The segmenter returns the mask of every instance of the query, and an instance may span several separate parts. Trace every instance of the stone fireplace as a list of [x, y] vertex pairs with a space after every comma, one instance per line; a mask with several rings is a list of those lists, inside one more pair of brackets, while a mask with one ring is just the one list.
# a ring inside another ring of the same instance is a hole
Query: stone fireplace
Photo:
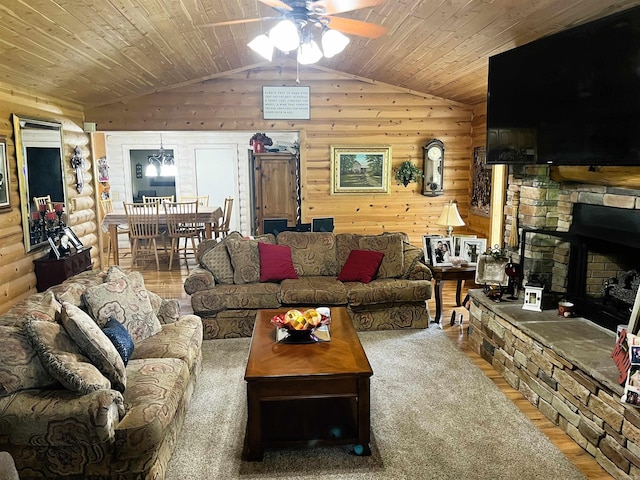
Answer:
[[[627, 323], [640, 280], [637, 273], [640, 269], [640, 210], [635, 210], [640, 192], [604, 186], [553, 182], [548, 175], [548, 167], [527, 167], [526, 171], [510, 175], [506, 209], [507, 239], [516, 214], [520, 231], [519, 253], [513, 257], [522, 265], [522, 274], [525, 282], [533, 272], [545, 281], [545, 290], [558, 293], [553, 298], [565, 297], [575, 303], [579, 314], [614, 332], [618, 325]], [[511, 206], [511, 201], [516, 190], [520, 198], [518, 211]]]

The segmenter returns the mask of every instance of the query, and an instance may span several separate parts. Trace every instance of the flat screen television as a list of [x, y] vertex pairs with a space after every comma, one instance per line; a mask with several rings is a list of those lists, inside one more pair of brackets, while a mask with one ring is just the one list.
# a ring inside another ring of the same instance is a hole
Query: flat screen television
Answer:
[[487, 163], [496, 164], [609, 165], [640, 165], [640, 6], [540, 39], [489, 58], [487, 117]]

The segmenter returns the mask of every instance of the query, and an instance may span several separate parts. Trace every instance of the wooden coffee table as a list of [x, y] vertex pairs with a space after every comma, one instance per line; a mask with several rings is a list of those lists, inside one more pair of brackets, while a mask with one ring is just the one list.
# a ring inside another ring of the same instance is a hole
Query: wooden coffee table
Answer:
[[331, 308], [330, 342], [299, 344], [284, 344], [275, 342], [275, 327], [269, 322], [273, 316], [288, 309], [259, 311], [256, 318], [245, 375], [247, 387], [248, 416], [243, 458], [252, 461], [262, 460], [265, 448], [338, 444], [354, 444], [354, 453], [361, 455], [370, 455], [370, 378], [373, 372], [345, 307]]

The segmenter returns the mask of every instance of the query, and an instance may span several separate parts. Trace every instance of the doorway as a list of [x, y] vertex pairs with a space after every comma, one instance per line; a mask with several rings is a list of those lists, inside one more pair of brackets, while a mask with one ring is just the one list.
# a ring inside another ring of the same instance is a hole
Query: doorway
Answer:
[[234, 199], [230, 224], [230, 231], [240, 231], [239, 201], [238, 190], [238, 161], [237, 148], [234, 144], [229, 146], [199, 147], [194, 149], [196, 172], [196, 185], [197, 195], [209, 195], [209, 205], [223, 207], [225, 198], [230, 197]]

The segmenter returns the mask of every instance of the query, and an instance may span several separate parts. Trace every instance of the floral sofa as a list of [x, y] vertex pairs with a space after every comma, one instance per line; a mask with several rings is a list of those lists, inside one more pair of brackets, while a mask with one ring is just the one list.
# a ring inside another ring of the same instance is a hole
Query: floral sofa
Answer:
[[[308, 306], [346, 306], [356, 330], [373, 330], [428, 327], [429, 317], [425, 303], [431, 296], [431, 271], [424, 262], [423, 250], [409, 243], [404, 233], [386, 233], [378, 235], [337, 234], [321, 232], [282, 232], [276, 237], [270, 234], [248, 240], [236, 231], [219, 242], [213, 240], [201, 242], [198, 250], [199, 266], [193, 269], [185, 281], [184, 290], [190, 295], [194, 313], [202, 318], [205, 339], [251, 336], [256, 313], [260, 309]], [[372, 281], [353, 281], [343, 280], [347, 265], [352, 265], [351, 254], [382, 251], [382, 259]], [[288, 247], [294, 272], [279, 277], [265, 278], [265, 266], [282, 261], [278, 253], [265, 253], [264, 244]]]
[[84, 272], [42, 293], [34, 294], [0, 317], [0, 335], [4, 344], [0, 352], [0, 451], [8, 451], [15, 461], [21, 479], [164, 479], [167, 466], [178, 437], [201, 364], [202, 324], [196, 315], [180, 315], [178, 301], [164, 299], [146, 290], [140, 272], [126, 273], [112, 266], [108, 272]]

